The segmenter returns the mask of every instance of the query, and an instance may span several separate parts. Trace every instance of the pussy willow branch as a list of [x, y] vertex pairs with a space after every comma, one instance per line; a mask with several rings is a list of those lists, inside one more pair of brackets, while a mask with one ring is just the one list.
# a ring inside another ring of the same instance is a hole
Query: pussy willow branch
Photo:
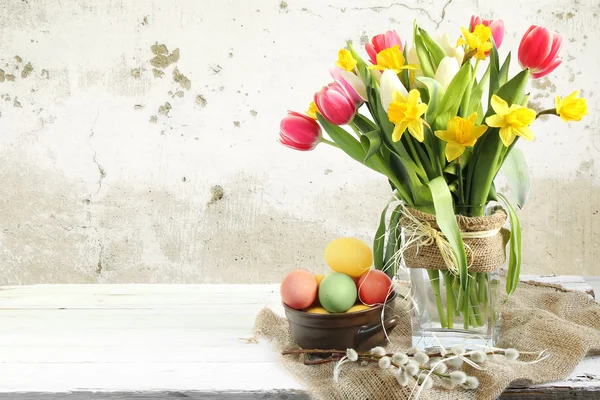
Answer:
[[[283, 351], [281, 355], [304, 354], [330, 354], [333, 356], [341, 355], [342, 357], [346, 355], [346, 351], [341, 350], [315, 349], [298, 349], [294, 350]], [[430, 357], [450, 357], [458, 355], [451, 352], [446, 352], [443, 356], [441, 352], [436, 352], [434, 353], [425, 353]], [[384, 356], [375, 355], [374, 355], [369, 352], [357, 352], [358, 357], [374, 357], [378, 359]], [[485, 352], [486, 355], [504, 355], [506, 350], [504, 350]], [[386, 353], [385, 356], [392, 357], [394, 353]], [[465, 357], [469, 357], [471, 355], [467, 353], [461, 356]]]

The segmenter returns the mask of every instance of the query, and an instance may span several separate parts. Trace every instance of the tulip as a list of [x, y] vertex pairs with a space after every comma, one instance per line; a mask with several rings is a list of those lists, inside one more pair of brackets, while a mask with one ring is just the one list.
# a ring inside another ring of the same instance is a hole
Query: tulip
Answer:
[[[450, 39], [449, 35], [446, 33], [439, 33], [437, 36], [437, 41], [441, 46], [449, 57], [454, 57], [461, 66], [464, 58], [464, 49], [462, 46], [456, 47], [454, 43]], [[408, 62], [412, 64], [410, 52], [408, 55]], [[415, 50], [415, 56], [416, 54], [416, 48]]]
[[340, 68], [333, 68], [329, 71], [334, 80], [341, 85], [352, 98], [356, 104], [361, 104], [367, 100], [366, 86], [360, 77], [353, 73]]
[[352, 121], [356, 112], [356, 104], [352, 98], [339, 83], [335, 82], [324, 87], [314, 95], [314, 101], [320, 114], [328, 121], [336, 125], [343, 125]]
[[460, 68], [458, 61], [452, 57], [444, 57], [441, 61], [435, 74], [434, 79], [441, 84], [446, 90], [454, 77], [458, 72]]
[[492, 34], [496, 48], [500, 48], [502, 42], [504, 37], [505, 29], [503, 20], [499, 19], [495, 20], [491, 20], [483, 19], [481, 17], [472, 15], [470, 23], [471, 27], [471, 32], [473, 32], [476, 26], [482, 24], [490, 28], [492, 32]]
[[400, 92], [404, 97], [408, 97], [408, 93], [407, 90], [401, 82], [396, 73], [392, 70], [387, 69], [383, 72], [380, 83], [380, 88], [381, 102], [384, 109], [387, 112], [391, 103], [393, 102], [393, 96], [394, 92]]
[[519, 48], [518, 54], [519, 62], [522, 68], [529, 68], [534, 79], [540, 78], [548, 74], [558, 67], [562, 60], [558, 58], [558, 54], [561, 48], [564, 38], [559, 33], [552, 33], [543, 27], [532, 25], [525, 34], [522, 39]]
[[367, 43], [365, 47], [368, 54], [373, 65], [377, 64], [377, 60], [376, 55], [380, 52], [384, 50], [395, 46], [399, 46], [401, 52], [403, 48], [401, 39], [396, 31], [387, 31], [386, 33], [377, 35], [373, 37], [371, 43]]
[[282, 120], [280, 124], [280, 143], [295, 150], [304, 151], [313, 150], [322, 139], [321, 129], [318, 123], [313, 119], [305, 115], [297, 113], [289, 110], [288, 113]]

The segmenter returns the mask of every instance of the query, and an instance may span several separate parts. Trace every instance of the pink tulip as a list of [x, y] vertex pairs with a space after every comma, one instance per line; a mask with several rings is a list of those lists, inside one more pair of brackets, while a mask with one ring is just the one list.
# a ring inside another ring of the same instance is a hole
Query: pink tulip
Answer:
[[473, 15], [470, 22], [471, 28], [471, 32], [473, 32], [476, 26], [482, 24], [490, 28], [492, 32], [492, 34], [496, 48], [500, 48], [502, 42], [504, 37], [505, 29], [504, 22], [500, 19], [494, 20], [482, 19], [481, 17]]
[[289, 110], [288, 113], [282, 120], [280, 124], [280, 143], [295, 150], [306, 151], [314, 149], [321, 140], [322, 136], [321, 129], [318, 123], [313, 119], [305, 115], [297, 113]]
[[367, 100], [366, 89], [365, 85], [361, 79], [361, 78], [351, 72], [346, 71], [338, 67], [335, 67], [329, 70], [332, 77], [335, 81], [341, 85], [354, 101], [358, 105], [362, 104], [363, 102]]
[[356, 106], [354, 101], [352, 98], [339, 83], [335, 82], [324, 87], [314, 95], [314, 101], [320, 114], [328, 121], [336, 125], [343, 125], [353, 120], [356, 110]]
[[400, 47], [400, 51], [403, 51], [403, 47], [402, 42], [397, 32], [392, 30], [393, 31], [387, 31], [386, 33], [377, 35], [372, 38], [371, 43], [367, 43], [365, 47], [368, 54], [373, 65], [377, 65], [376, 55], [383, 50], [396, 46], [396, 45]]
[[530, 69], [532, 73], [532, 78], [537, 79], [549, 74], [561, 64], [562, 60], [558, 58], [558, 54], [561, 48], [564, 39], [563, 36], [557, 33], [552, 33], [544, 27], [532, 25], [525, 34], [522, 39], [519, 47], [518, 56], [521, 67]]

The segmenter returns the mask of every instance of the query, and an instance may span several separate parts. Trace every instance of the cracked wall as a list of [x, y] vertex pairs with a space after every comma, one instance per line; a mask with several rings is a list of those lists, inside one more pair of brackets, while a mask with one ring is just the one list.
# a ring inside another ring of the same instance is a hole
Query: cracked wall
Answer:
[[[507, 31], [500, 53], [516, 48], [520, 37], [530, 24], [541, 24], [566, 36], [562, 57], [566, 62], [548, 77], [532, 84], [532, 106], [552, 106], [554, 93], [565, 95], [580, 87], [588, 99], [591, 113], [581, 124], [567, 124], [547, 118], [535, 124], [536, 142], [520, 144], [530, 163], [533, 181], [531, 200], [523, 212], [524, 272], [597, 275], [600, 252], [600, 195], [597, 158], [600, 153], [598, 53], [600, 4], [595, 0], [546, 0], [543, 5], [515, 0], [501, 2], [456, 0], [394, 1], [286, 1], [224, 2], [216, 0], [149, 1], [134, 5], [124, 1], [45, 0], [40, 2], [8, 2], [0, 10], [0, 183], [0, 284], [119, 282], [276, 282], [291, 268], [307, 268], [319, 273], [326, 271], [321, 253], [329, 240], [347, 234], [370, 241], [381, 210], [389, 198], [385, 181], [333, 149], [322, 146], [309, 153], [294, 152], [276, 144], [279, 121], [288, 109], [305, 110], [315, 90], [330, 81], [328, 70], [346, 39], [361, 47], [375, 33], [394, 28], [408, 41], [414, 19], [431, 32], [442, 30], [458, 38], [460, 25], [466, 26], [472, 13], [504, 19]], [[512, 73], [519, 69], [514, 59]]]

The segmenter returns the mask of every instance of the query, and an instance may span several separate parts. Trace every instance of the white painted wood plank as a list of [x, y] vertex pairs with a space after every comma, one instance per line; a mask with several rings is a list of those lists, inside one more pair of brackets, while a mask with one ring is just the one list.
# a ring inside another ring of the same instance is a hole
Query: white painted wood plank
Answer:
[[[196, 391], [268, 391], [278, 389], [300, 390], [299, 384], [289, 377], [278, 362], [278, 355], [265, 343], [251, 344], [239, 339], [250, 337], [255, 314], [266, 305], [283, 315], [278, 285], [36, 285], [31, 286], [0, 288], [0, 392], [23, 391], [59, 392], [80, 390], [103, 391], [191, 390]], [[591, 357], [584, 360], [570, 379], [545, 386], [566, 387], [600, 385], [595, 377], [600, 375], [600, 357]], [[579, 277], [524, 277], [552, 283], [564, 283], [564, 287], [586, 291], [590, 287]]]
[[0, 364], [0, 392], [28, 391], [33, 392], [98, 391], [151, 391], [172, 390], [183, 391], [187, 390], [208, 391], [249, 391], [282, 389], [295, 390], [302, 389], [302, 386], [284, 372], [279, 363], [273, 362], [203, 363], [174, 363], [167, 361], [159, 363], [35, 363]]

